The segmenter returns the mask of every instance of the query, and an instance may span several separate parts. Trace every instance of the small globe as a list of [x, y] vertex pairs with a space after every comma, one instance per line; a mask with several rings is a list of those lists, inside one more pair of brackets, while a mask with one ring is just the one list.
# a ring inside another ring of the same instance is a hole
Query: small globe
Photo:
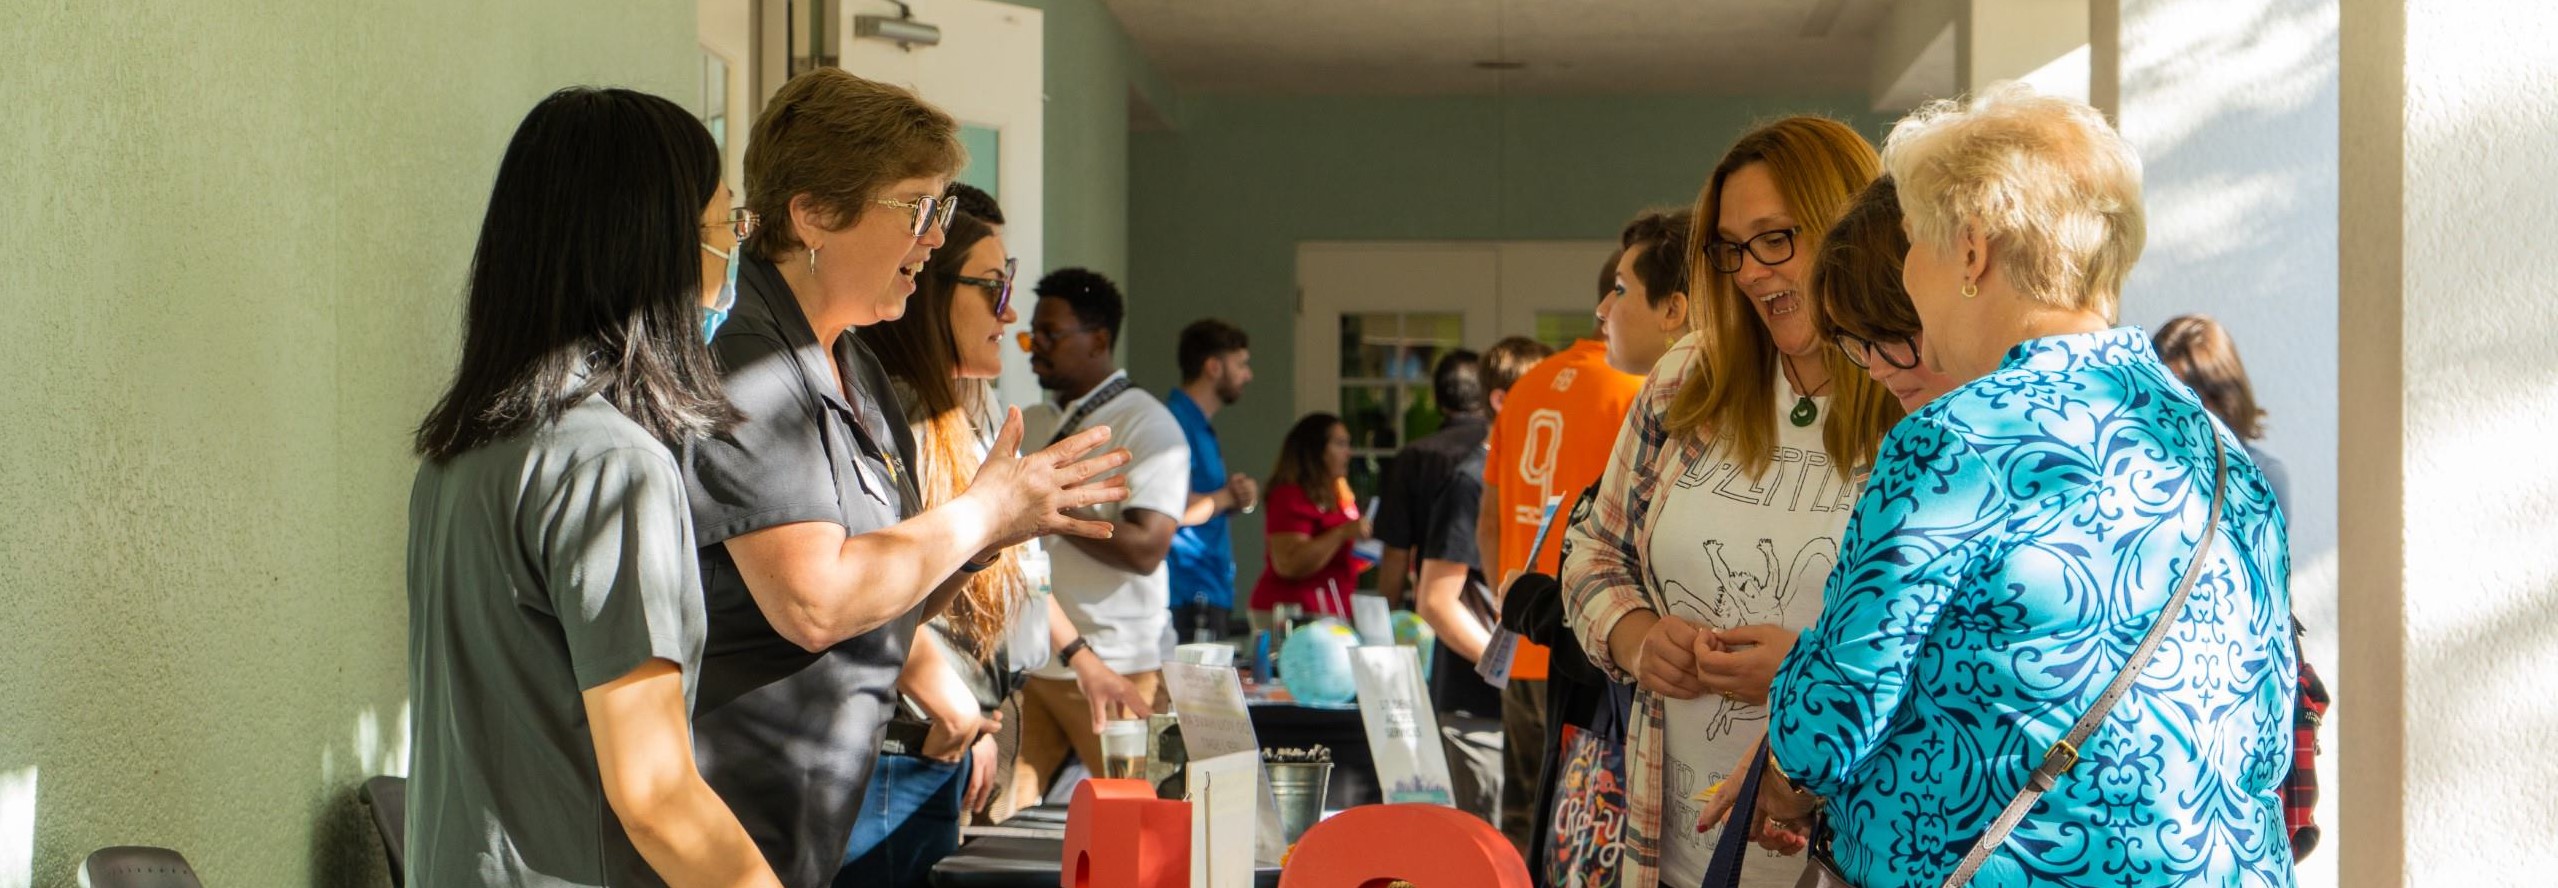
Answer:
[[1414, 612], [1407, 610], [1398, 610], [1392, 614], [1392, 625], [1395, 641], [1399, 645], [1419, 648], [1419, 655], [1424, 681], [1428, 680], [1434, 661], [1435, 634], [1426, 621]]
[[1280, 678], [1291, 696], [1300, 703], [1319, 706], [1339, 706], [1351, 703], [1357, 697], [1351, 651], [1361, 644], [1356, 632], [1337, 619], [1323, 618], [1297, 628], [1283, 646], [1278, 658]]

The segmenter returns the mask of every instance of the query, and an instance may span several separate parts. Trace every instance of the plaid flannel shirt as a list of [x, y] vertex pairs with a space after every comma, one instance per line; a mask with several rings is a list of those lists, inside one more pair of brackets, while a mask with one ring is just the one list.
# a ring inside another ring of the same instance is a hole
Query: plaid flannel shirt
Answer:
[[[1672, 448], [1664, 416], [1697, 354], [1693, 334], [1678, 343], [1659, 361], [1626, 419], [1588, 515], [1568, 527], [1562, 579], [1566, 618], [1593, 664], [1618, 681], [1633, 683], [1634, 677], [1614, 662], [1606, 640], [1622, 618], [1638, 610], [1662, 611], [1642, 555], [1649, 547], [1657, 494], [1663, 479], [1675, 478], [1708, 450], [1700, 436], [1682, 436]], [[1667, 756], [1663, 727], [1665, 708], [1661, 697], [1637, 687], [1626, 730], [1627, 804], [1620, 886], [1624, 888], [1650, 888], [1658, 884]]]
[[2282, 789], [2286, 824], [2296, 860], [2304, 856], [2317, 845], [2321, 833], [2314, 820], [2319, 788], [2314, 759], [2320, 750], [2317, 734], [2330, 704], [2329, 692], [2304, 654], [2298, 662], [2298, 693], [2295, 715], [2294, 766]]

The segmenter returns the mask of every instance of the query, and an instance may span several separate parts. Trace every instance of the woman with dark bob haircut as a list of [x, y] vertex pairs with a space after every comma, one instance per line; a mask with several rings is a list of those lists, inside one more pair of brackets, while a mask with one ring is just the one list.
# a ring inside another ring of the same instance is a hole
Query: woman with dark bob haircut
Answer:
[[726, 271], [701, 249], [731, 227], [716, 149], [702, 125], [674, 103], [641, 92], [565, 89], [539, 103], [519, 126], [500, 165], [471, 269], [462, 357], [451, 385], [415, 434], [420, 466], [409, 509], [410, 691], [416, 707], [406, 884], [462, 886], [779, 885], [743, 828], [695, 770], [688, 725], [706, 633], [677, 449], [734, 421], [703, 343], [708, 281]]
[[1809, 283], [1812, 320], [1848, 359], [1892, 395], [1906, 412], [1915, 410], [1955, 387], [1959, 382], [1922, 362], [1923, 330], [1901, 279], [1903, 260], [1910, 244], [1904, 232], [1896, 184], [1887, 175], [1866, 187], [1834, 223], [1815, 262]]
[[1106, 537], [1109, 524], [1072, 517], [1071, 510], [1125, 498], [1124, 481], [1094, 479], [1126, 462], [1123, 451], [1081, 461], [1109, 435], [1098, 427], [1029, 456], [1018, 456], [1021, 423], [1009, 415], [964, 490], [927, 508], [917, 442], [878, 359], [851, 332], [904, 316], [923, 264], [942, 246], [956, 207], [944, 191], [965, 160], [954, 119], [905, 89], [862, 79], [837, 68], [818, 68], [786, 82], [758, 117], [743, 161], [751, 209], [763, 222], [743, 246], [736, 305], [712, 345], [728, 396], [744, 418], [696, 445], [687, 472], [711, 629], [695, 743], [705, 774], [789, 885], [824, 885], [840, 868], [896, 700], [895, 686], [918, 624], [940, 613], [1009, 547], [1051, 532]]

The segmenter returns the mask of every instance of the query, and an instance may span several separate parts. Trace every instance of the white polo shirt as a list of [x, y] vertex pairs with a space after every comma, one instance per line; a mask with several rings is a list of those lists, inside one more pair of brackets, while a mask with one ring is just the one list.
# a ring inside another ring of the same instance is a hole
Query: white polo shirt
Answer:
[[[1066, 539], [1048, 544], [1053, 594], [1082, 637], [1113, 671], [1126, 675], [1161, 669], [1160, 640], [1169, 620], [1169, 559], [1148, 574], [1134, 574], [1103, 564]], [[1124, 503], [1100, 508], [1100, 517], [1116, 521], [1125, 510], [1144, 509], [1178, 520], [1188, 507], [1190, 454], [1177, 420], [1156, 397], [1132, 387], [1094, 409], [1078, 429], [1109, 427], [1113, 436], [1096, 454], [1123, 447], [1131, 451], [1131, 463], [1119, 473], [1127, 478], [1131, 495]], [[1078, 400], [1061, 405], [1045, 402], [1024, 409], [1024, 453], [1042, 450], [1085, 399], [1106, 390], [1127, 374], [1121, 370]], [[1072, 670], [1054, 662], [1031, 673], [1042, 678], [1072, 679]]]

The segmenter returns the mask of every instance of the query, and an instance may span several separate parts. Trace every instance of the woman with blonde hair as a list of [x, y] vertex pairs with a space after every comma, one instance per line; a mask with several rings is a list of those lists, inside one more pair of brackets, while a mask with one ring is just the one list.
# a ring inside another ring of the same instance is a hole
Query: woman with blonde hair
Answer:
[[2269, 486], [2228, 428], [2168, 372], [2140, 329], [2114, 326], [2120, 290], [2145, 240], [2139, 162], [2123, 139], [2086, 104], [2004, 84], [1967, 101], [1933, 103], [1897, 125], [1884, 152], [1912, 237], [1902, 276], [1922, 324], [1921, 359], [1965, 383], [1910, 415], [1884, 441], [1814, 627], [1792, 643], [1772, 690], [1773, 719], [1755, 801], [1760, 815], [1814, 829], [1820, 858], [1857, 886], [2089, 884], [2288, 886], [2294, 881], [2277, 787], [2289, 770], [2294, 669], [2284, 529]]
[[[1896, 404], [1813, 329], [1802, 286], [1824, 231], [1879, 169], [1875, 152], [1854, 130], [1832, 119], [1792, 116], [1747, 133], [1728, 151], [1699, 194], [1690, 238], [1691, 328], [1658, 362], [1625, 422], [1590, 512], [1569, 527], [1564, 574], [1567, 620], [1595, 665], [1638, 688], [1627, 732], [1629, 786], [1623, 885], [1697, 885], [1719, 833], [1693, 831], [1704, 790], [1763, 736], [1765, 688], [1777, 662], [1766, 643], [1810, 625], [1865, 459], [1900, 412]], [[1766, 864], [1744, 873], [1748, 885], [1791, 886], [1796, 873]]]

